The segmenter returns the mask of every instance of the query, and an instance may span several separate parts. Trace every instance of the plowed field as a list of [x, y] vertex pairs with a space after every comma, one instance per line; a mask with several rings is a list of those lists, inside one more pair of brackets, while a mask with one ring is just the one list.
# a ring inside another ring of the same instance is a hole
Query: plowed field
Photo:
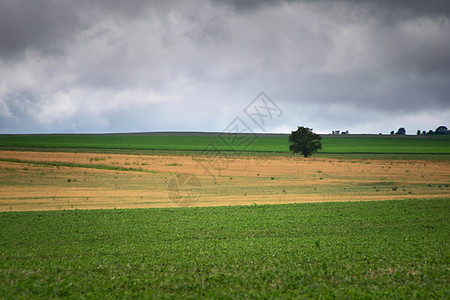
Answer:
[[78, 153], [0, 151], [0, 211], [124, 208], [193, 206], [213, 206], [336, 201], [360, 201], [402, 199], [416, 199], [450, 197], [450, 161], [393, 160], [372, 160], [284, 157], [167, 156]]

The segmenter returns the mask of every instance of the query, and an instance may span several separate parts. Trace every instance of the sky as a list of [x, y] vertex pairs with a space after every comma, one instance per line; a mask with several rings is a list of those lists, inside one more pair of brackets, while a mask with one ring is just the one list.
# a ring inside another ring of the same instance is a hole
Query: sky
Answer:
[[200, 0], [196, 1], [176, 0], [155, 1], [135, 0], [0, 0], [0, 133], [89, 133], [169, 131], [222, 131], [237, 127], [239, 131], [288, 133], [300, 126], [312, 128], [319, 133], [328, 133], [334, 130], [347, 130], [351, 133], [386, 133], [404, 126], [408, 135], [450, 124], [450, 0], [410, 0], [276, 1], [248, 0], [240, 1]]

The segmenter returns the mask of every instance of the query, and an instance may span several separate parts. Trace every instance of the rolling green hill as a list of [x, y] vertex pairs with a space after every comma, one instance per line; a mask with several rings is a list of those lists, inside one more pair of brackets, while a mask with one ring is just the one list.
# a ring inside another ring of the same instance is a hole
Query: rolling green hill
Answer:
[[[179, 133], [168, 135], [122, 134], [78, 134], [56, 135], [0, 135], [0, 148], [64, 148], [117, 149], [144, 150], [202, 151], [215, 150], [224, 151], [271, 152], [288, 153], [288, 141], [286, 135], [261, 135], [255, 136], [243, 135], [236, 137], [231, 137], [215, 135], [195, 135]], [[391, 153], [414, 154], [450, 154], [450, 136], [368, 136], [333, 136], [323, 135], [323, 149], [320, 153]]]

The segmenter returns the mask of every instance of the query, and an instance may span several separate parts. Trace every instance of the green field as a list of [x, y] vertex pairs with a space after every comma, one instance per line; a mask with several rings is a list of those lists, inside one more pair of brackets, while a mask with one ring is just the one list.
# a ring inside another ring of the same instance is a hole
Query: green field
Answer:
[[[361, 202], [351, 202], [187, 208], [164, 208], [117, 210], [85, 210], [0, 213], [0, 298], [192, 298], [404, 298], [450, 298], [449, 279], [450, 197], [440, 199]], [[287, 136], [259, 136], [248, 146], [238, 145], [248, 137], [239, 137], [230, 148], [219, 136], [159, 135], [0, 135], [0, 150], [14, 150], [164, 154], [207, 154], [208, 144], [228, 155], [288, 155]], [[450, 136], [417, 137], [411, 136], [323, 136], [323, 151], [316, 156], [389, 159], [433, 159], [446, 164], [450, 158]], [[89, 164], [41, 162], [56, 167], [93, 167]], [[119, 172], [131, 171], [132, 167], [99, 165], [104, 169]], [[448, 175], [437, 177], [444, 187], [448, 183]], [[6, 165], [4, 176], [16, 170]], [[425, 169], [427, 164], [416, 160], [411, 164], [421, 164]], [[5, 159], [2, 161], [15, 163], [20, 160]], [[17, 185], [17, 191], [21, 194], [23, 186]]]
[[[234, 151], [243, 152], [267, 152], [288, 153], [288, 141], [286, 136], [270, 136], [258, 135], [249, 145], [249, 136], [244, 136], [230, 141], [228, 145], [220, 136], [192, 136], [180, 134], [163, 136], [159, 135], [124, 135], [117, 134], [115, 135], [0, 135], [0, 149], [40, 148], [95, 149], [111, 150], [115, 149], [142, 150], [199, 151], [209, 150], [208, 145], [214, 145], [212, 149], [230, 152]], [[450, 154], [450, 135], [443, 136], [335, 136], [323, 135], [323, 154], [356, 153], [385, 154]]]
[[0, 298], [48, 298], [53, 297], [132, 298], [136, 297], [223, 298], [323, 297], [328, 298], [449, 298], [449, 254], [450, 230], [449, 225], [450, 199], [372, 202], [306, 204], [164, 209], [65, 211], [0, 213]]

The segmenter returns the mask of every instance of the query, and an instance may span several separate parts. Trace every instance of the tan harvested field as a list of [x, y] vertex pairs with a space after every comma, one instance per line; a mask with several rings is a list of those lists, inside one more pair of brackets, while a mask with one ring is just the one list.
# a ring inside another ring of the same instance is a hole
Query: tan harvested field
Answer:
[[[405, 161], [342, 159], [287, 157], [220, 157], [133, 155], [76, 153], [0, 151], [0, 211], [50, 210], [67, 209], [95, 209], [200, 206], [212, 206], [337, 201], [367, 201], [376, 200], [437, 198], [450, 197], [450, 161]], [[58, 163], [54, 167], [48, 163]]]

